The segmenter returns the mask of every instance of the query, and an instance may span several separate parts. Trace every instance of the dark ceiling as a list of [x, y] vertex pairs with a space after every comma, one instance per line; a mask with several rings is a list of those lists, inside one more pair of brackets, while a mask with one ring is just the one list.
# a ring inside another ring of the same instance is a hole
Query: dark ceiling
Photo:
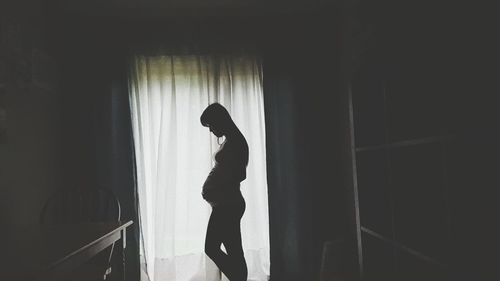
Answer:
[[46, 0], [50, 2], [52, 8], [67, 14], [75, 14], [87, 16], [97, 16], [129, 18], [169, 18], [184, 17], [217, 16], [225, 15], [236, 16], [265, 16], [277, 14], [286, 14], [309, 13], [323, 10], [334, 6], [336, 0]]

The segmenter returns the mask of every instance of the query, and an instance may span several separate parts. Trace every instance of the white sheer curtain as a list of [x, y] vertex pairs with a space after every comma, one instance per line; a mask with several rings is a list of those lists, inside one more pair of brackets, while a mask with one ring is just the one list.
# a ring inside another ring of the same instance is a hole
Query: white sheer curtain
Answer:
[[213, 164], [213, 156], [218, 146], [216, 138], [199, 121], [200, 114], [210, 103], [218, 102], [226, 107], [248, 142], [250, 156], [246, 180], [242, 182], [241, 189], [248, 206], [241, 222], [243, 246], [249, 271], [249, 280], [269, 280], [269, 236], [264, 111], [263, 105], [262, 72], [260, 60], [252, 56], [198, 56], [139, 56], [134, 58], [130, 79], [130, 100], [136, 156], [138, 189], [143, 237], [142, 256], [147, 262], [147, 272], [151, 281], [212, 281], [221, 280], [221, 274], [215, 265], [204, 253], [204, 240], [211, 207], [201, 198], [201, 187]]

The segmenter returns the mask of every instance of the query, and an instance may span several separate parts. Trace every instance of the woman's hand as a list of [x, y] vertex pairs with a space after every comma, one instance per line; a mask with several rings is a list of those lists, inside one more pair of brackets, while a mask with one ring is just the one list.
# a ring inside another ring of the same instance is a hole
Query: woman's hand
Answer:
[[208, 201], [209, 196], [208, 198], [207, 194], [208, 194], [207, 190], [203, 189], [201, 194], [204, 200]]

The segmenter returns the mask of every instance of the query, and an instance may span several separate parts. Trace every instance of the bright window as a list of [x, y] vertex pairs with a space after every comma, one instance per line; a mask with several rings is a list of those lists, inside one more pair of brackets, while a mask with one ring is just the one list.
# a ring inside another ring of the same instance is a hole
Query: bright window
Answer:
[[201, 187], [213, 164], [213, 154], [218, 150], [217, 138], [200, 124], [199, 118], [204, 109], [211, 103], [218, 102], [226, 107], [249, 144], [249, 163], [247, 169], [247, 179], [240, 184], [247, 208], [241, 222], [243, 246], [248, 267], [249, 280], [269, 280], [269, 228], [266, 165], [265, 131], [262, 82], [262, 68], [259, 58], [252, 56], [139, 56], [134, 59], [130, 77], [130, 100], [136, 156], [138, 189], [142, 230], [142, 257], [147, 263], [147, 272], [151, 280], [188, 281], [205, 281], [220, 280], [220, 273], [215, 265], [204, 253], [205, 232], [211, 208], [201, 197]]

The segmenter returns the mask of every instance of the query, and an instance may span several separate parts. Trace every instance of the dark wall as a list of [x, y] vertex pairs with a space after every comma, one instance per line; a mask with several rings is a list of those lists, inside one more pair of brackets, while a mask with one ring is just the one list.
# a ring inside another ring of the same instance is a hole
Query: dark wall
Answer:
[[132, 145], [126, 74], [126, 48], [121, 45], [123, 39], [108, 24], [91, 19], [72, 18], [59, 13], [58, 9], [51, 9], [51, 35], [61, 68], [61, 89], [65, 93], [61, 98], [61, 129], [62, 133], [60, 150], [62, 154], [63, 169], [62, 183], [67, 188], [99, 188], [111, 190], [120, 202], [121, 208], [121, 221], [133, 220], [134, 224], [128, 229], [126, 256], [126, 277], [131, 280], [139, 280], [139, 232], [136, 205], [134, 158]]
[[497, 172], [500, 162], [498, 124], [498, 111], [490, 105], [495, 103], [491, 93], [494, 89], [486, 78], [486, 56], [478, 35], [489, 27], [478, 24], [473, 18], [456, 20], [453, 16], [422, 5], [391, 6], [390, 10], [362, 1], [358, 6], [357, 23], [354, 31], [359, 59], [352, 80], [352, 97], [356, 154], [357, 186], [359, 190], [359, 204], [364, 280], [497, 280], [500, 273], [494, 264], [500, 258], [498, 248], [498, 188], [500, 178]]
[[60, 129], [60, 92], [58, 88], [58, 66], [49, 40], [46, 10], [42, 1], [1, 1], [0, 6], [0, 107], [6, 114], [5, 135], [0, 138], [0, 221], [5, 224], [28, 224], [37, 223], [42, 206], [52, 191], [61, 186]]

